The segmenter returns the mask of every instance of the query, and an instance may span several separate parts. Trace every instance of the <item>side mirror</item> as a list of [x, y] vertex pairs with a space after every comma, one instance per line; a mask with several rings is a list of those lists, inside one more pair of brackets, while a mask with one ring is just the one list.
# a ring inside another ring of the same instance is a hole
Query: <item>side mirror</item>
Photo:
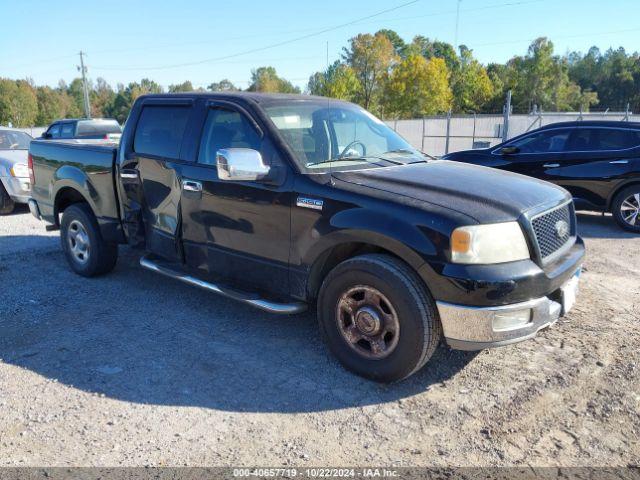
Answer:
[[508, 147], [503, 147], [500, 151], [501, 154], [506, 155], [516, 154], [520, 152], [520, 150], [518, 147], [512, 146], [506, 146]]
[[270, 167], [264, 164], [261, 153], [255, 150], [244, 148], [230, 148], [218, 150], [216, 155], [218, 178], [224, 181], [255, 181], [265, 178], [270, 172]]
[[47, 132], [45, 132], [42, 134], [42, 138], [44, 139], [48, 139], [52, 138], [52, 134]]

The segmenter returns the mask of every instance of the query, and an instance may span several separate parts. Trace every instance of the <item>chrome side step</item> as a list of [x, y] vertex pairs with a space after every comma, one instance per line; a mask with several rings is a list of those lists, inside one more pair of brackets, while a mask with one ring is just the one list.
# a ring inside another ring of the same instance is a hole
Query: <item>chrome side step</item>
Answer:
[[278, 314], [295, 314], [303, 312], [307, 309], [307, 305], [301, 302], [293, 303], [277, 303], [244, 293], [224, 288], [189, 275], [172, 269], [157, 263], [147, 257], [140, 258], [140, 265], [144, 268], [191, 285], [196, 286], [211, 292], [217, 293], [253, 306], [268, 312]]

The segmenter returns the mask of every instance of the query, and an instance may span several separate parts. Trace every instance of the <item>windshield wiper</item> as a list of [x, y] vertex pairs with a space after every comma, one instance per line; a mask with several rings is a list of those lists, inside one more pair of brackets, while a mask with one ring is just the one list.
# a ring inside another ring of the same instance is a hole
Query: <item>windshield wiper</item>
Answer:
[[387, 154], [400, 153], [415, 154], [416, 152], [421, 154], [433, 160], [437, 160], [437, 158], [431, 155], [421, 151], [417, 151], [406, 149], [394, 149], [396, 150], [391, 150], [384, 153], [383, 155]]
[[335, 159], [322, 160], [322, 161], [307, 164], [307, 167], [330, 163], [348, 161], [354, 162], [358, 162], [377, 163], [371, 160], [379, 160], [397, 165], [403, 165], [403, 162], [399, 162], [385, 158], [373, 156], [363, 156], [359, 157], [346, 157]]

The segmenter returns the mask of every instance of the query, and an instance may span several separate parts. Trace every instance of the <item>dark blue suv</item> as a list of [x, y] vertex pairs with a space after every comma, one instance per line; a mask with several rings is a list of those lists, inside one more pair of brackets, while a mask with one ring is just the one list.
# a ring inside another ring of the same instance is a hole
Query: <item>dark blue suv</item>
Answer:
[[446, 159], [503, 169], [552, 182], [565, 188], [573, 195], [577, 209], [611, 212], [619, 225], [625, 229], [640, 233], [640, 123], [603, 121], [583, 121], [551, 124], [534, 131], [528, 132], [492, 148], [457, 152], [446, 155]]

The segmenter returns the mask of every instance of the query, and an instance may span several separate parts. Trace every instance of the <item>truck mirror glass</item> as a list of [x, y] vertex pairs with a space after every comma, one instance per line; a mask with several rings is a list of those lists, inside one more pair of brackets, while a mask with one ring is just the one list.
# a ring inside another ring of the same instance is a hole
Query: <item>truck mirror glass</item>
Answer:
[[217, 170], [219, 179], [225, 181], [256, 181], [264, 178], [270, 173], [270, 167], [264, 163], [261, 153], [255, 150], [246, 148], [229, 148], [216, 151], [216, 158]]

